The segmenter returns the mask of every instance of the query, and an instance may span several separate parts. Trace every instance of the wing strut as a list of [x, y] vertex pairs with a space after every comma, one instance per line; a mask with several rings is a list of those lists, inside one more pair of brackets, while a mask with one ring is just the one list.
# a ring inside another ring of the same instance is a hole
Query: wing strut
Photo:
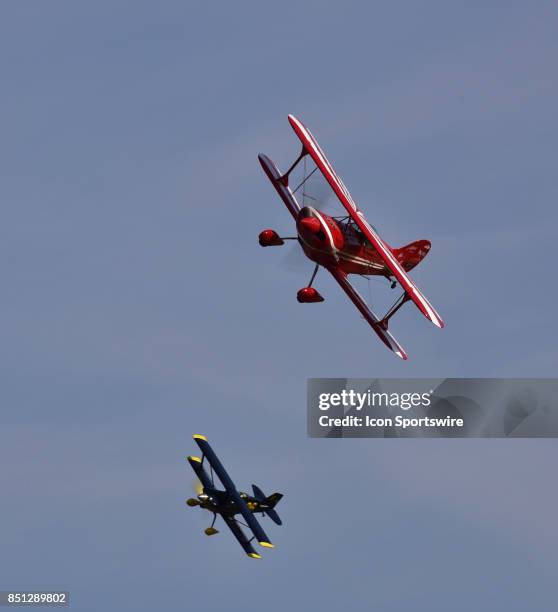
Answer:
[[[304, 186], [306, 182], [318, 169], [317, 165], [312, 172], [309, 173], [299, 184], [292, 192], [293, 194], [297, 192], [300, 188]], [[304, 204], [304, 199], [305, 197], [307, 195], [303, 193], [303, 202]]]
[[398, 298], [394, 304], [388, 311], [380, 321], [379, 323], [386, 331], [388, 328], [388, 321], [407, 301], [411, 300], [410, 296], [406, 292], [399, 298]]
[[288, 185], [288, 178], [290, 174], [305, 155], [308, 153], [304, 145], [303, 144], [302, 149], [300, 154], [287, 171], [287, 172], [282, 175], [279, 180], [286, 188]]

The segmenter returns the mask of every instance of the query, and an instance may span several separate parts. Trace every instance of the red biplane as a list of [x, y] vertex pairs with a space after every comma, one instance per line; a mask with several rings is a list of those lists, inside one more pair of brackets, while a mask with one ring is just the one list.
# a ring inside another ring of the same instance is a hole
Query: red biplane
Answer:
[[[323, 297], [312, 285], [319, 267], [323, 266], [329, 271], [387, 347], [402, 359], [407, 359], [406, 353], [388, 330], [388, 322], [404, 303], [411, 300], [429, 320], [441, 329], [444, 325], [443, 320], [407, 274], [412, 269], [427, 255], [432, 244], [427, 240], [419, 240], [400, 248], [391, 248], [366, 220], [308, 128], [296, 117], [289, 115], [289, 122], [302, 144], [302, 151], [290, 168], [283, 175], [271, 159], [261, 153], [258, 157], [263, 169], [296, 222], [297, 236], [292, 238], [282, 238], [272, 229], [263, 230], [259, 236], [260, 246], [281, 246], [285, 239], [297, 239], [304, 252], [316, 265], [308, 286], [298, 290], [297, 298], [300, 303], [314, 303], [323, 301]], [[348, 274], [384, 276], [391, 284], [392, 289], [399, 283], [404, 293], [382, 318], [378, 318], [348, 280]], [[294, 195], [318, 168], [348, 214], [340, 217], [331, 216], [312, 206], [301, 206]], [[289, 185], [289, 177], [294, 169], [308, 154], [316, 166], [293, 191]]]

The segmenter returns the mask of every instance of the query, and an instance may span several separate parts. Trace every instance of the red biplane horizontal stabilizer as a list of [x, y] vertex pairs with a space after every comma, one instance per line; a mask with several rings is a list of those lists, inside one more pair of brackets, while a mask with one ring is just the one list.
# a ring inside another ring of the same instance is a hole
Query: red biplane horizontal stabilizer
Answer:
[[341, 179], [336, 173], [317, 142], [309, 130], [294, 115], [289, 115], [288, 118], [291, 125], [303, 145], [303, 150], [309, 154], [353, 220], [378, 253], [386, 265], [398, 281], [405, 292], [424, 315], [440, 328], [444, 326], [443, 320], [407, 274], [391, 250], [366, 220], [362, 212], [358, 208], [351, 195]]

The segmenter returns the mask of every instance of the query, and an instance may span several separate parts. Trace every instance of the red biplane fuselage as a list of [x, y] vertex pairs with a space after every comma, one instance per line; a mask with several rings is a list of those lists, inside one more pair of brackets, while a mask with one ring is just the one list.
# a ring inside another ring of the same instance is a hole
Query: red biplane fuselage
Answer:
[[[384, 276], [388, 279], [392, 278], [392, 273], [378, 253], [350, 217], [333, 217], [313, 207], [305, 206], [299, 212], [296, 219], [298, 240], [307, 257], [316, 263], [327, 268], [337, 268], [345, 274], [372, 275]], [[419, 240], [400, 248], [389, 248], [405, 271], [411, 271], [428, 253], [432, 244], [427, 240]], [[260, 245], [265, 246], [273, 246], [280, 239], [274, 230], [264, 230], [260, 235]]]
[[[337, 267], [346, 274], [371, 275], [379, 275], [389, 278], [393, 275], [375, 249], [349, 217], [337, 218], [328, 215], [312, 207], [305, 207], [300, 210], [296, 223], [299, 241], [306, 255], [316, 263], [328, 268]], [[395, 257], [406, 271], [413, 269], [428, 253], [431, 245], [428, 240], [419, 240], [401, 248], [390, 248]]]

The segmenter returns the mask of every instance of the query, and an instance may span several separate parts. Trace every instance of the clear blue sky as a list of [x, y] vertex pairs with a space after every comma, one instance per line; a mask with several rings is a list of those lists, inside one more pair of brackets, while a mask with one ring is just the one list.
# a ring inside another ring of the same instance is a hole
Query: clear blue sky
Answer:
[[[555, 440], [307, 440], [304, 387], [309, 376], [555, 376], [558, 363], [555, 270], [558, 187], [556, 183], [558, 11], [554, 2], [281, 2], [4, 2], [0, 11], [0, 199], [2, 206], [0, 274], [2, 279], [0, 448], [2, 500], [0, 588], [69, 588], [75, 611], [106, 611], [290, 609], [462, 612], [481, 610], [550, 612], [555, 609], [558, 548]], [[299, 149], [285, 116], [294, 112], [312, 129], [368, 218], [392, 245], [429, 237], [434, 247], [415, 277], [448, 324], [441, 332], [408, 306], [392, 326], [411, 359], [401, 363], [379, 343], [330, 278], [317, 276], [325, 304], [300, 306], [294, 298], [311, 273], [310, 263], [297, 273], [283, 269], [281, 249], [259, 249], [256, 234], [266, 226], [291, 233], [293, 223], [257, 164], [257, 153], [266, 152], [284, 168]], [[278, 508], [285, 526], [264, 523], [277, 547], [258, 562], [246, 558], [228, 532], [209, 539], [202, 534], [209, 518], [185, 506], [193, 477], [184, 457], [195, 450], [190, 433], [206, 433], [239, 486], [286, 493]]]

